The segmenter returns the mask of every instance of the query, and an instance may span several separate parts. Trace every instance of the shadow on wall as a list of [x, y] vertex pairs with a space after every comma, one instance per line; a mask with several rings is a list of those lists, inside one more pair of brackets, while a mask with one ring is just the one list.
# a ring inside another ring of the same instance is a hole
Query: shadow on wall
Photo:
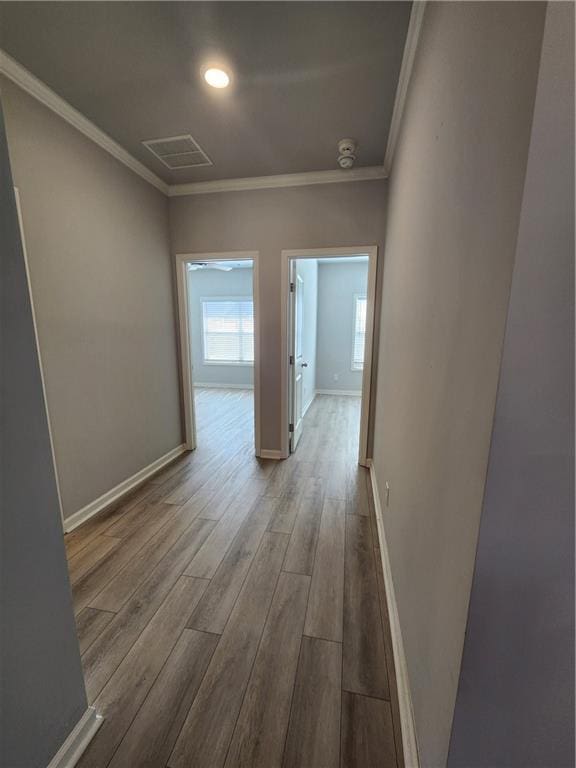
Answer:
[[574, 174], [574, 4], [548, 3], [547, 13], [524, 195], [484, 501], [449, 760], [449, 768], [475, 768], [502, 763], [518, 768], [530, 765], [563, 768], [574, 765]]
[[0, 282], [2, 293], [0, 328], [2, 337], [0, 375], [1, 418], [0, 422], [2, 494], [0, 509], [2, 534], [0, 538], [0, 710], [2, 714], [0, 733], [0, 765], [5, 766], [46, 766], [87, 709], [87, 704], [73, 613], [56, 483], [30, 299], [2, 114], [0, 108], [0, 223], [1, 243]]

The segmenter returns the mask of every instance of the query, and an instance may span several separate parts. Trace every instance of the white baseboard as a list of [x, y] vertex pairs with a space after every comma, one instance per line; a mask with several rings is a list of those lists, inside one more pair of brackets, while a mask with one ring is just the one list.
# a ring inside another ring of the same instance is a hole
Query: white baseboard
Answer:
[[49, 764], [46, 768], [73, 768], [78, 762], [93, 737], [103, 722], [103, 717], [98, 713], [94, 707], [90, 706], [76, 725]]
[[281, 460], [287, 457], [279, 450], [261, 449], [259, 453], [260, 458], [268, 459]]
[[305, 406], [302, 412], [302, 416], [303, 418], [306, 414], [308, 410], [314, 401], [317, 393], [318, 392], [314, 391], [313, 395], [309, 401]]
[[351, 390], [341, 390], [333, 389], [335, 390], [327, 389], [317, 389], [316, 392], [317, 395], [329, 395], [352, 396], [361, 397], [362, 393], [361, 391]]
[[216, 383], [210, 382], [206, 383], [194, 382], [194, 388], [204, 388], [227, 389], [253, 390], [255, 386], [252, 384], [236, 384]]
[[419, 762], [416, 735], [409, 680], [396, 600], [389, 556], [383, 521], [382, 508], [373, 463], [370, 459], [370, 474], [373, 492], [378, 534], [391, 634], [399, 704], [404, 760], [406, 768], [419, 768]]
[[113, 488], [64, 520], [64, 532], [68, 533], [102, 510], [119, 499], [128, 492], [142, 483], [188, 449], [185, 444], [181, 444]]

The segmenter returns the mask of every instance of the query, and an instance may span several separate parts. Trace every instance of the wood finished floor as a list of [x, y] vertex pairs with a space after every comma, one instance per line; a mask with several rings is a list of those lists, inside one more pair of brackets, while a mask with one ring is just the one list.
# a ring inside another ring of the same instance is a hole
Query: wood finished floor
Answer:
[[304, 432], [296, 453], [284, 462], [255, 460], [252, 445], [252, 392], [203, 389], [196, 392], [198, 450], [183, 457], [135, 491], [129, 499], [65, 536], [79, 639], [88, 698], [106, 718], [80, 761], [79, 768], [234, 768], [373, 768], [403, 768], [396, 690], [369, 476], [357, 463], [360, 398], [318, 395], [306, 416]]

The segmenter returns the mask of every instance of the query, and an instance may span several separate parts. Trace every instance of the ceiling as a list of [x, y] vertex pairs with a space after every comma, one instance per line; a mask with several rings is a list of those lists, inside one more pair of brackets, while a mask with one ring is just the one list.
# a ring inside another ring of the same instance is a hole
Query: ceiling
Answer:
[[[408, 2], [167, 2], [0, 2], [0, 47], [71, 104], [168, 184], [336, 169], [337, 140], [350, 136], [359, 142], [356, 166], [381, 165], [384, 155], [412, 3]], [[171, 171], [144, 146], [141, 141], [190, 133], [214, 165]], [[232, 86], [222, 91], [209, 88], [200, 77], [206, 63], [224, 64], [232, 73]]]

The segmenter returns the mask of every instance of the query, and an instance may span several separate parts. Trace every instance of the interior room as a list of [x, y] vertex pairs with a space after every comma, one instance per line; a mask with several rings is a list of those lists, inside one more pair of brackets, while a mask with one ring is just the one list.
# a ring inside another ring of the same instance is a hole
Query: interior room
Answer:
[[371, 2], [16, 2], [0, 0], [0, 712], [0, 767], [18, 768], [570, 768], [574, 763], [574, 2], [375, 1]]
[[189, 335], [190, 341], [196, 448], [217, 445], [221, 439], [234, 448], [242, 447], [250, 454], [254, 454], [254, 338], [253, 262], [249, 259], [195, 262], [187, 262], [187, 300]]
[[[308, 453], [311, 445], [322, 445], [324, 451], [347, 458], [354, 464], [359, 456], [360, 420], [365, 351], [369, 259], [367, 255], [337, 257], [299, 258], [293, 259], [293, 278], [294, 306], [291, 331], [294, 336], [294, 352], [288, 374], [294, 377], [290, 422], [291, 437], [290, 452], [298, 451], [299, 458]], [[340, 426], [334, 430], [335, 421]]]

